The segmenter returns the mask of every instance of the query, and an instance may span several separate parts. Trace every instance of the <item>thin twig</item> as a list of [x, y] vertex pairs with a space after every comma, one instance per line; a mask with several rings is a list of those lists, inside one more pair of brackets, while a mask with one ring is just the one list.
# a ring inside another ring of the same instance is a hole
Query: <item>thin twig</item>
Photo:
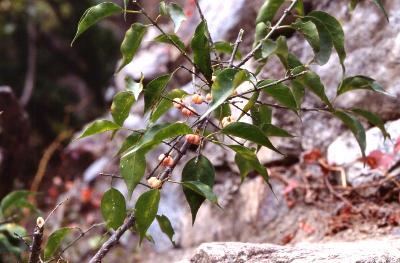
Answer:
[[66, 198], [66, 199], [58, 203], [52, 210], [48, 215], [45, 220], [44, 223], [46, 223], [56, 210], [62, 205], [70, 199], [68, 198]]
[[234, 59], [238, 50], [238, 48], [240, 44], [242, 41], [242, 39], [244, 31], [243, 29], [240, 29], [236, 40], [234, 46], [233, 53], [232, 51], [231, 57], [229, 61], [228, 67], [232, 67], [233, 65]]
[[[113, 179], [119, 179], [123, 180], [124, 178], [122, 176], [113, 174], [103, 173], [99, 173], [100, 176], [109, 177]], [[137, 184], [144, 186], [148, 188], [152, 188], [148, 185], [140, 182]]]
[[39, 261], [40, 257], [41, 250], [41, 246], [43, 239], [44, 222], [43, 218], [39, 217], [37, 220], [35, 228], [33, 234], [33, 241], [29, 251], [31, 251], [28, 263], [36, 263]]
[[133, 213], [132, 213], [124, 223], [124, 224], [117, 229], [112, 235], [101, 247], [94, 256], [90, 259], [89, 263], [100, 263], [102, 260], [110, 250], [110, 249], [116, 245], [123, 234], [130, 228], [134, 225], [135, 221], [135, 217]]
[[237, 63], [237, 67], [240, 67], [246, 63], [249, 59], [253, 57], [258, 50], [262, 47], [262, 43], [266, 40], [270, 38], [273, 34], [279, 27], [287, 16], [295, 6], [297, 2], [297, 0], [293, 0], [290, 6], [286, 9], [281, 17], [277, 22], [271, 29], [267, 35], [262, 39], [259, 42], [245, 57], [238, 65]]

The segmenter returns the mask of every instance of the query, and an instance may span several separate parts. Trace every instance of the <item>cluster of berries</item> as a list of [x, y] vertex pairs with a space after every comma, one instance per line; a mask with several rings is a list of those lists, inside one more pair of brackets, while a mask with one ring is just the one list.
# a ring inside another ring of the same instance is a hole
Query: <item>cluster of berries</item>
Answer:
[[[173, 106], [178, 109], [181, 110], [182, 114], [187, 117], [190, 117], [196, 113], [195, 109], [189, 105], [185, 105], [184, 101], [180, 98], [175, 98], [173, 101]], [[209, 103], [211, 102], [213, 98], [211, 94], [209, 92], [205, 97], [204, 99], [202, 95], [196, 94], [192, 95], [191, 101], [195, 104], [202, 104], [205, 100], [208, 104]]]

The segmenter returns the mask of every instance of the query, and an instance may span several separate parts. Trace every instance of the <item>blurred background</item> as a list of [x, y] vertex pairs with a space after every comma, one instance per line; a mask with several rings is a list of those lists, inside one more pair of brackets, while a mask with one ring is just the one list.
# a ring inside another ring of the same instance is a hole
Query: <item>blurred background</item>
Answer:
[[[157, 243], [146, 242], [140, 249], [135, 238], [128, 234], [121, 239], [121, 245], [109, 255], [109, 262], [153, 261], [168, 262], [190, 255], [197, 246], [203, 242], [226, 241], [270, 242], [280, 244], [333, 239], [343, 240], [380, 235], [400, 235], [399, 190], [397, 181], [381, 182], [389, 172], [393, 174], [400, 159], [400, 1], [384, 1], [390, 20], [389, 24], [378, 8], [365, 0], [352, 13], [348, 7], [348, 1], [304, 1], [307, 9], [321, 9], [335, 16], [344, 26], [348, 56], [346, 63], [348, 75], [365, 74], [376, 79], [392, 94], [392, 98], [364, 92], [344, 96], [336, 105], [346, 107], [351, 105], [368, 109], [383, 117], [392, 136], [392, 141], [384, 141], [382, 136], [375, 128], [368, 132], [368, 166], [362, 165], [358, 148], [342, 124], [328, 116], [309, 112], [305, 113], [300, 123], [296, 115], [285, 112], [274, 112], [274, 123], [298, 135], [294, 140], [274, 139], [274, 143], [288, 155], [282, 157], [265, 150], [260, 152], [259, 157], [269, 169], [277, 198], [268, 189], [259, 176], [254, 175], [241, 185], [237, 169], [230, 155], [207, 145], [206, 150], [218, 172], [216, 190], [224, 211], [207, 204], [200, 210], [196, 225], [191, 226], [189, 210], [179, 189], [173, 186], [165, 187], [160, 213], [166, 214], [173, 222], [177, 247], [173, 248], [157, 227], [152, 225], [150, 232]], [[44, 214], [67, 197], [70, 199], [52, 216], [51, 228], [74, 225], [86, 228], [101, 221], [99, 206], [102, 194], [110, 185], [110, 179], [99, 176], [101, 172], [118, 174], [118, 162], [114, 156], [124, 137], [121, 133], [112, 143], [106, 134], [71, 143], [72, 138], [87, 123], [97, 118], [109, 116], [108, 111], [113, 95], [124, 88], [127, 75], [138, 80], [142, 72], [146, 82], [185, 63], [179, 53], [170, 46], [155, 44], [151, 41], [159, 33], [150, 27], [142, 47], [133, 62], [116, 75], [115, 70], [120, 58], [119, 45], [131, 23], [144, 19], [136, 15], [113, 16], [92, 27], [70, 47], [80, 17], [87, 8], [101, 2], [90, 0], [72, 1], [50, 0], [0, 0], [0, 199], [14, 189], [25, 189], [38, 192], [33, 201]], [[201, 0], [201, 6], [209, 22], [210, 32], [214, 41], [225, 40], [234, 42], [240, 28], [245, 29], [244, 40], [239, 50], [244, 54], [251, 49], [257, 12], [262, 4], [263, 0]], [[66, 254], [73, 262], [90, 257], [107, 235], [97, 229]], [[332, 98], [340, 81], [341, 68], [335, 55], [325, 67], [315, 69], [321, 76], [326, 86], [327, 94]], [[185, 43], [189, 43], [199, 18], [192, 0], [179, 0], [187, 18], [178, 33]], [[312, 51], [301, 36], [288, 31], [282, 33], [288, 37], [289, 48], [305, 62], [312, 56]], [[126, 124], [133, 128], [143, 127], [146, 121], [142, 115], [142, 104], [136, 103]], [[266, 78], [279, 78], [284, 72], [277, 61], [271, 60], [260, 75]], [[153, 18], [158, 14], [158, 0], [139, 1]], [[190, 82], [190, 76], [182, 73], [175, 77], [169, 88], [180, 88]], [[31, 231], [35, 216], [23, 218], [21, 224]], [[306, 106], [315, 107], [320, 102], [310, 95], [306, 95]], [[162, 27], [169, 32], [173, 28], [168, 20], [160, 20]], [[149, 169], [155, 165], [150, 160], [160, 154], [160, 149], [148, 157]], [[171, 111], [166, 118], [177, 121], [177, 112]], [[125, 193], [123, 183], [113, 182]], [[121, 255], [129, 255], [129, 261], [121, 260]], [[342, 189], [344, 173], [347, 188]], [[339, 195], [331, 187], [341, 190]], [[122, 1], [113, 1], [122, 6]], [[293, 22], [290, 17], [285, 23]]]

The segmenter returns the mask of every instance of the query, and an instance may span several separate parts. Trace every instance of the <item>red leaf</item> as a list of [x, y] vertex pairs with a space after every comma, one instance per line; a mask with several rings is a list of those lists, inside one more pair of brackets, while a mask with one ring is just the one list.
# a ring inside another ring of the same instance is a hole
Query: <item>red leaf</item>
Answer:
[[388, 170], [391, 166], [394, 160], [394, 156], [391, 154], [384, 153], [379, 150], [374, 150], [365, 158], [365, 162], [373, 169], [377, 169]]

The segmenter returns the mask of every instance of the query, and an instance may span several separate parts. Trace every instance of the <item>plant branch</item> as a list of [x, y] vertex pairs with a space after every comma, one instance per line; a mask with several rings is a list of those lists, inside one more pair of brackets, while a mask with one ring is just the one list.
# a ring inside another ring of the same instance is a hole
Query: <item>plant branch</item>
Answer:
[[39, 217], [37, 220], [36, 225], [34, 229], [33, 236], [33, 241], [29, 251], [31, 251], [28, 263], [35, 263], [39, 262], [41, 250], [41, 246], [43, 239], [44, 222], [43, 218]]
[[242, 39], [244, 31], [243, 29], [240, 29], [236, 40], [235, 42], [233, 51], [231, 55], [231, 58], [230, 58], [228, 66], [231, 67], [233, 66], [234, 59], [235, 57], [239, 46], [242, 41]]
[[134, 214], [130, 214], [128, 218], [124, 223], [124, 224], [117, 229], [112, 235], [101, 247], [94, 256], [90, 259], [89, 263], [100, 263], [110, 250], [110, 249], [116, 245], [121, 237], [127, 230], [133, 226], [135, 222], [135, 218]]
[[287, 16], [295, 6], [297, 2], [297, 0], [292, 0], [292, 2], [288, 8], [286, 9], [281, 17], [277, 22], [271, 29], [265, 37], [259, 41], [259, 42], [245, 57], [237, 66], [238, 67], [240, 67], [246, 63], [249, 59], [253, 57], [258, 50], [262, 47], [262, 43], [266, 40], [270, 38], [272, 35], [279, 27]]

